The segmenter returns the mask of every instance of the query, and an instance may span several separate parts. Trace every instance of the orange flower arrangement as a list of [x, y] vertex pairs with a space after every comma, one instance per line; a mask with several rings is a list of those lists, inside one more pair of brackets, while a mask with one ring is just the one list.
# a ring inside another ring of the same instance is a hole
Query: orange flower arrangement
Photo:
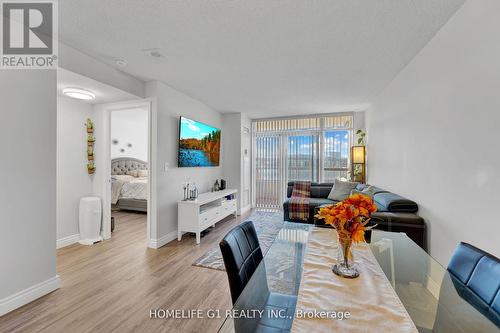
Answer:
[[377, 208], [374, 202], [370, 197], [360, 194], [353, 194], [343, 201], [334, 205], [326, 206], [320, 209], [318, 213], [315, 217], [324, 220], [326, 224], [333, 226], [337, 231], [340, 239], [347, 239], [354, 242], [364, 242], [364, 231], [372, 228], [366, 226], [370, 220], [371, 214], [377, 210]]

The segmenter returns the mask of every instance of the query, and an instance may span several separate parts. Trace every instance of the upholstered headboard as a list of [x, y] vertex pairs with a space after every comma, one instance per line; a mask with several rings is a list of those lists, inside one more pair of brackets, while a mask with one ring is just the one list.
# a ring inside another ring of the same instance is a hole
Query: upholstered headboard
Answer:
[[135, 170], [147, 170], [147, 162], [134, 158], [126, 157], [118, 158], [112, 159], [111, 164], [111, 175], [125, 175], [128, 171]]

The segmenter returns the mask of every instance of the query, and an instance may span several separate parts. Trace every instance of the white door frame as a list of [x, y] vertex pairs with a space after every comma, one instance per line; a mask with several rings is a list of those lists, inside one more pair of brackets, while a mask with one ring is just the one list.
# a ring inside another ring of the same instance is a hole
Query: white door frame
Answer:
[[148, 186], [147, 215], [147, 246], [150, 247], [154, 242], [150, 241], [156, 238], [157, 214], [157, 193], [156, 189], [157, 171], [157, 103], [156, 98], [143, 99], [120, 102], [95, 105], [96, 116], [99, 120], [96, 125], [96, 141], [102, 140], [102, 144], [97, 144], [96, 159], [96, 170], [94, 188], [94, 192], [101, 196], [103, 203], [103, 227], [102, 236], [105, 240], [111, 238], [111, 129], [111, 112], [135, 108], [144, 108], [148, 110]]

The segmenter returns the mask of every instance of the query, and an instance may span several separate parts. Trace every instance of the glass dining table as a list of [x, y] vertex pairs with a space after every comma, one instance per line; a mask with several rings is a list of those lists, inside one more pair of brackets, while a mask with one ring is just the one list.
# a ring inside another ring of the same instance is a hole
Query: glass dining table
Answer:
[[[370, 248], [376, 259], [417, 328], [419, 332], [474, 333], [500, 332], [500, 328], [463, 298], [455, 287], [448, 271], [403, 233], [372, 230], [369, 241]], [[285, 222], [282, 228], [231, 310], [231, 315], [226, 318], [219, 331], [223, 333], [246, 333], [259, 332], [262, 327], [258, 322], [264, 319], [260, 316], [247, 314], [264, 309], [266, 298], [270, 292], [287, 295], [298, 296], [301, 281], [303, 261], [306, 252], [308, 236], [311, 229], [316, 227], [305, 224]], [[293, 316], [288, 320], [293, 321]]]

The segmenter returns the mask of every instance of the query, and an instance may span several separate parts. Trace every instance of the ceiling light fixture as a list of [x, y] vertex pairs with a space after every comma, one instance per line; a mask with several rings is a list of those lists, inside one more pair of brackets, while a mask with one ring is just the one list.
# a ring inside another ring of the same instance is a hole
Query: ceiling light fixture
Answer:
[[78, 88], [64, 88], [62, 92], [63, 92], [63, 94], [69, 97], [82, 100], [91, 100], [95, 99], [95, 94], [90, 91], [84, 89]]

